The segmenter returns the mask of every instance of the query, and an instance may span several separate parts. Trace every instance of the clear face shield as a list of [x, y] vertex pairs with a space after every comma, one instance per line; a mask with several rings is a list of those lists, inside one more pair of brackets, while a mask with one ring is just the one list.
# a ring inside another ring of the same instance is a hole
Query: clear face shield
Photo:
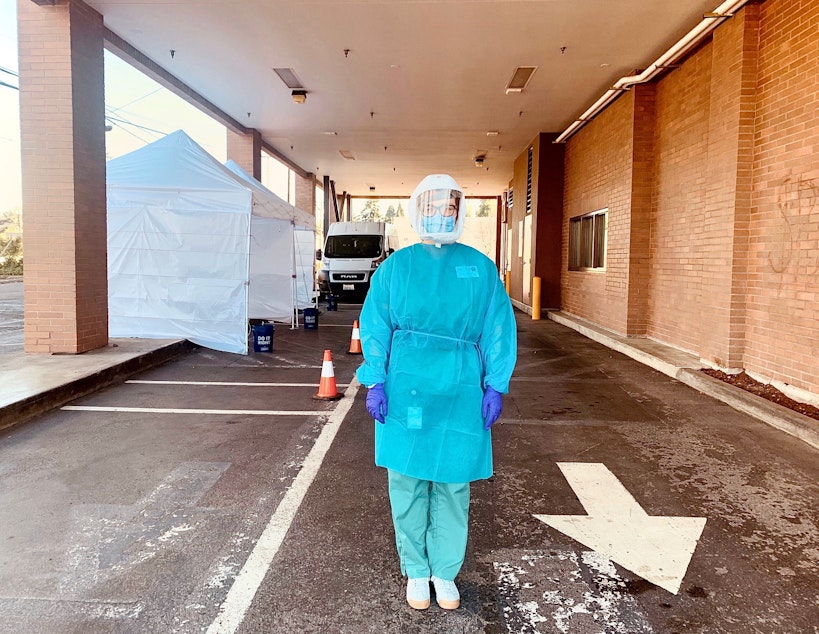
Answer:
[[458, 221], [462, 193], [456, 190], [448, 189], [433, 189], [419, 193], [416, 199], [416, 206], [419, 234], [431, 236], [435, 234], [447, 234], [455, 232]]

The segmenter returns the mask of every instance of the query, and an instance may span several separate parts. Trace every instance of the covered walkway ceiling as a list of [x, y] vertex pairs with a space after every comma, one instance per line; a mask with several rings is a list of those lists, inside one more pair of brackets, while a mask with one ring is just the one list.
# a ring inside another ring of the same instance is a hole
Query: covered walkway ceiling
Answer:
[[[104, 16], [105, 26], [243, 125], [260, 131], [265, 141], [302, 169], [335, 180], [336, 190], [358, 195], [408, 195], [417, 182], [429, 172], [450, 172], [471, 195], [499, 195], [512, 177], [514, 159], [539, 132], [561, 132], [621, 77], [647, 66], [719, 5], [717, 0], [234, 0], [86, 0]], [[273, 68], [291, 68], [307, 93], [307, 101], [299, 106]], [[507, 84], [518, 66], [538, 67], [523, 93], [505, 94]], [[481, 152], [486, 156], [483, 167], [476, 167], [474, 157]], [[348, 151], [355, 160], [344, 158], [341, 151]]]

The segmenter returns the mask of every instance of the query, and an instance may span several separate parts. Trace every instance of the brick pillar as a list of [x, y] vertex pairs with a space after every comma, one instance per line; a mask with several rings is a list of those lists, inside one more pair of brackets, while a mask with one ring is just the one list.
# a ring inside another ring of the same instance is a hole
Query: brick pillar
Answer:
[[19, 43], [21, 143], [25, 245], [24, 280], [25, 352], [78, 353], [105, 346], [108, 342], [106, 197], [105, 180], [103, 17], [80, 0], [57, 0], [52, 6], [40, 6], [29, 0], [18, 0], [18, 39]]
[[646, 335], [649, 304], [648, 300], [650, 276], [650, 235], [653, 206], [654, 160], [655, 91], [654, 84], [639, 84], [632, 88], [633, 96], [633, 113], [631, 190], [630, 197], [631, 207], [629, 231], [628, 262], [628, 297], [626, 334], [632, 336]]
[[748, 269], [749, 229], [751, 210], [755, 103], [758, 49], [759, 4], [747, 4], [732, 20], [721, 25], [714, 35], [713, 46], [707, 164], [708, 180], [705, 193], [704, 232], [701, 238], [703, 270], [701, 295], [703, 299], [699, 355], [705, 360], [726, 367], [743, 367], [746, 297]]
[[536, 152], [535, 163], [538, 169], [534, 177], [536, 208], [534, 218], [534, 275], [541, 278], [541, 309], [559, 309], [561, 305], [561, 250], [563, 211], [563, 196], [565, 145], [552, 143], [558, 135], [550, 133], [541, 133], [536, 140]]
[[256, 179], [261, 182], [262, 178], [261, 159], [262, 141], [260, 132], [255, 129], [246, 134], [237, 133], [227, 128], [227, 158], [236, 162], [239, 166]]
[[310, 172], [305, 178], [296, 173], [295, 177], [295, 206], [311, 215], [315, 215], [316, 203], [316, 188], [314, 175]]

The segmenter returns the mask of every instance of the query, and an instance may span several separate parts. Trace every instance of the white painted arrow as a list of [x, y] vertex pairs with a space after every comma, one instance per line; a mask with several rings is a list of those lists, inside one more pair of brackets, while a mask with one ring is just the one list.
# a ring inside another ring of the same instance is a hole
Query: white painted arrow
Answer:
[[690, 517], [649, 516], [616, 477], [602, 463], [558, 463], [559, 467], [587, 512], [588, 516], [552, 515], [534, 515], [537, 519], [558, 530], [652, 583], [676, 595], [706, 522], [706, 518]]

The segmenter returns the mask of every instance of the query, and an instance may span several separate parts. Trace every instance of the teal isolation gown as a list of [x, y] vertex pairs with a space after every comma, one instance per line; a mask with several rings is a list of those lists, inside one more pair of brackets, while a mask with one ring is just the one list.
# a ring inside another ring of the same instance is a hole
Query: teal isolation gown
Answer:
[[491, 260], [473, 248], [457, 243], [437, 245], [421, 243], [395, 251], [375, 272], [359, 319], [364, 362], [356, 373], [362, 385], [384, 383], [389, 411], [384, 424], [375, 423], [375, 464], [414, 478], [446, 483], [464, 483], [492, 476], [491, 432], [484, 429], [481, 408], [484, 387], [488, 385], [506, 394], [516, 360], [516, 327], [512, 306]]

